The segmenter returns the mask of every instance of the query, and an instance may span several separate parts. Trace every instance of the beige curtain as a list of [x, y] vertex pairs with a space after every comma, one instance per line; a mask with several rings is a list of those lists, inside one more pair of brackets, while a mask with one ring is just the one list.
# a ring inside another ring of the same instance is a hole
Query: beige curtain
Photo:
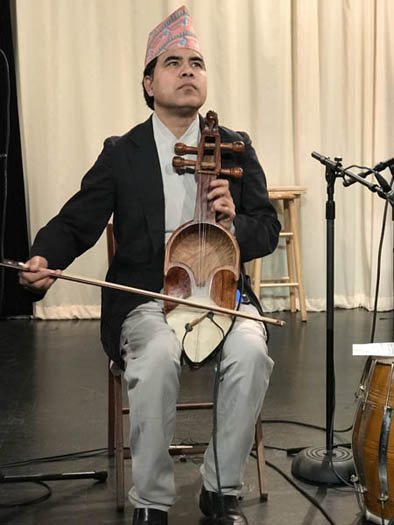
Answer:
[[[344, 165], [355, 164], [371, 165], [394, 155], [394, 43], [393, 39], [394, 1], [388, 0], [191, 0], [187, 3], [202, 44], [209, 74], [209, 96], [202, 113], [211, 108], [218, 112], [221, 123], [229, 127], [249, 131], [271, 185], [301, 185], [308, 188], [299, 205], [299, 222], [304, 275], [308, 309], [317, 310], [325, 308], [325, 213], [326, 187], [323, 166], [311, 158], [312, 150], [331, 157], [342, 156]], [[15, 0], [15, 38], [24, 165], [29, 203], [30, 234], [32, 238], [78, 188], [81, 177], [96, 159], [106, 136], [121, 134], [150, 115], [142, 97], [141, 83], [146, 42], [149, 31], [181, 3], [176, 0]], [[336, 185], [336, 263], [335, 304], [343, 307], [372, 306], [377, 262], [377, 250], [385, 201], [358, 184], [345, 189], [339, 180]], [[36, 306], [36, 315], [43, 318], [95, 317], [99, 315], [99, 290], [58, 281], [43, 301]], [[382, 261], [380, 309], [393, 309], [393, 223], [389, 212]], [[69, 272], [102, 279], [106, 269], [105, 243], [102, 238], [96, 246], [72, 264]], [[264, 291], [265, 308], [271, 310], [288, 308], [287, 290]], [[283, 274], [284, 248], [264, 260], [264, 275]]]

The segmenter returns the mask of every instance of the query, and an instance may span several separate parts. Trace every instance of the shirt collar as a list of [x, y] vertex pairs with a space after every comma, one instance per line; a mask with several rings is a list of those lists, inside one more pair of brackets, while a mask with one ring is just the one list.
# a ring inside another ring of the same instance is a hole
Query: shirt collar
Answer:
[[153, 112], [152, 119], [153, 128], [155, 137], [159, 137], [164, 140], [174, 142], [182, 142], [187, 143], [189, 139], [195, 137], [199, 132], [199, 124], [200, 126], [199, 116], [197, 115], [196, 119], [193, 121], [183, 135], [178, 139], [175, 136], [162, 122], [159, 118], [155, 112]]

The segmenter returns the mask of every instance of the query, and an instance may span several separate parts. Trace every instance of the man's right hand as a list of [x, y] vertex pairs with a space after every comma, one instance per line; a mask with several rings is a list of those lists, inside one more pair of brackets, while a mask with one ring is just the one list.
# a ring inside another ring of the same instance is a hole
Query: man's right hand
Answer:
[[[19, 272], [19, 283], [25, 288], [34, 293], [43, 294], [52, 286], [56, 279], [53, 277], [49, 276], [45, 269], [48, 268], [48, 262], [46, 258], [39, 256], [34, 256], [24, 264], [31, 270], [28, 272]], [[56, 270], [56, 273], [61, 273], [61, 270]]]

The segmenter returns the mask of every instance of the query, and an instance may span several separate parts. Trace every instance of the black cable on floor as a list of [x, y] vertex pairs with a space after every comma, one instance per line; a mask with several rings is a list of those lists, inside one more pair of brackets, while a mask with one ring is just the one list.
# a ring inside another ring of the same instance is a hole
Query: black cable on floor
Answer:
[[[45, 482], [39, 481], [31, 481], [25, 483], [31, 483], [42, 486], [46, 489], [46, 492], [41, 496], [19, 502], [4, 504], [6, 503], [0, 503], [0, 508], [7, 508], [20, 507], [35, 504], [42, 502], [46, 500], [51, 496], [52, 492], [51, 488]], [[1, 474], [0, 477], [1, 480]]]
[[343, 478], [335, 468], [335, 467], [332, 456], [330, 458], [330, 467], [332, 471], [340, 482], [346, 486], [351, 488], [352, 490], [352, 492], [356, 492], [356, 490], [353, 484], [345, 479], [346, 478]]
[[[267, 424], [291, 424], [305, 427], [310, 428], [324, 432], [326, 431], [325, 427], [309, 423], [298, 421], [293, 420], [273, 419], [262, 419], [260, 423]], [[264, 444], [264, 448], [271, 450], [276, 450], [285, 452], [289, 455], [295, 454], [306, 447], [287, 448], [272, 446]], [[196, 442], [190, 438], [180, 438], [175, 436], [176, 444], [181, 445], [206, 446], [208, 443], [200, 442]], [[334, 430], [334, 433], [343, 433], [351, 431], [353, 427], [353, 424], [347, 428]], [[342, 443], [340, 444], [334, 444], [334, 448], [338, 446], [346, 447], [350, 447], [352, 444]]]
[[[0, 488], [5, 476], [1, 471], [1, 469], [46, 463], [67, 461], [84, 459], [94, 457], [108, 453], [108, 448], [101, 448], [99, 449], [95, 449], [65, 454], [54, 456], [50, 456], [19, 461], [1, 465], [0, 468]], [[43, 481], [36, 480], [38, 481], [25, 481], [25, 483], [31, 483], [43, 486], [47, 491], [41, 496], [15, 503], [0, 503], [0, 508], [9, 508], [25, 506], [39, 503], [49, 499], [52, 493], [51, 488]], [[13, 480], [7, 480], [3, 483], [13, 483]]]
[[[268, 419], [264, 419], [263, 418], [262, 423], [272, 424], [273, 423], [292, 424], [314, 429], [326, 432], [326, 428], [322, 426], [312, 424], [299, 421], [291, 420]], [[352, 430], [353, 426], [353, 424], [348, 427], [349, 428], [341, 429], [334, 429], [334, 433], [344, 433]]]
[[[331, 517], [328, 513], [317, 500], [317, 499], [312, 496], [305, 490], [292, 480], [290, 476], [289, 476], [278, 467], [266, 459], [265, 462], [269, 467], [273, 469], [277, 472], [289, 483], [307, 499], [320, 511], [331, 525], [336, 525], [335, 521]], [[252, 452], [251, 456], [257, 459], [257, 455]]]
[[38, 458], [33, 458], [9, 463], [0, 465], [0, 469], [37, 464], [55, 462], [83, 459], [97, 456], [105, 454], [108, 452], [108, 448], [98, 448], [100, 449], [95, 449], [83, 451], [78, 452]]

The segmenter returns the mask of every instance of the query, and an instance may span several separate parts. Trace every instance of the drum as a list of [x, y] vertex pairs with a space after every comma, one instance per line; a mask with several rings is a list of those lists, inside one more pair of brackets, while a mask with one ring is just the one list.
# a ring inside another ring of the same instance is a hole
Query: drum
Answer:
[[360, 506], [367, 519], [380, 525], [388, 525], [394, 514], [394, 430], [391, 432], [394, 403], [394, 358], [378, 358], [373, 359], [358, 392], [359, 401], [353, 429], [352, 444], [356, 473], [355, 483]]

